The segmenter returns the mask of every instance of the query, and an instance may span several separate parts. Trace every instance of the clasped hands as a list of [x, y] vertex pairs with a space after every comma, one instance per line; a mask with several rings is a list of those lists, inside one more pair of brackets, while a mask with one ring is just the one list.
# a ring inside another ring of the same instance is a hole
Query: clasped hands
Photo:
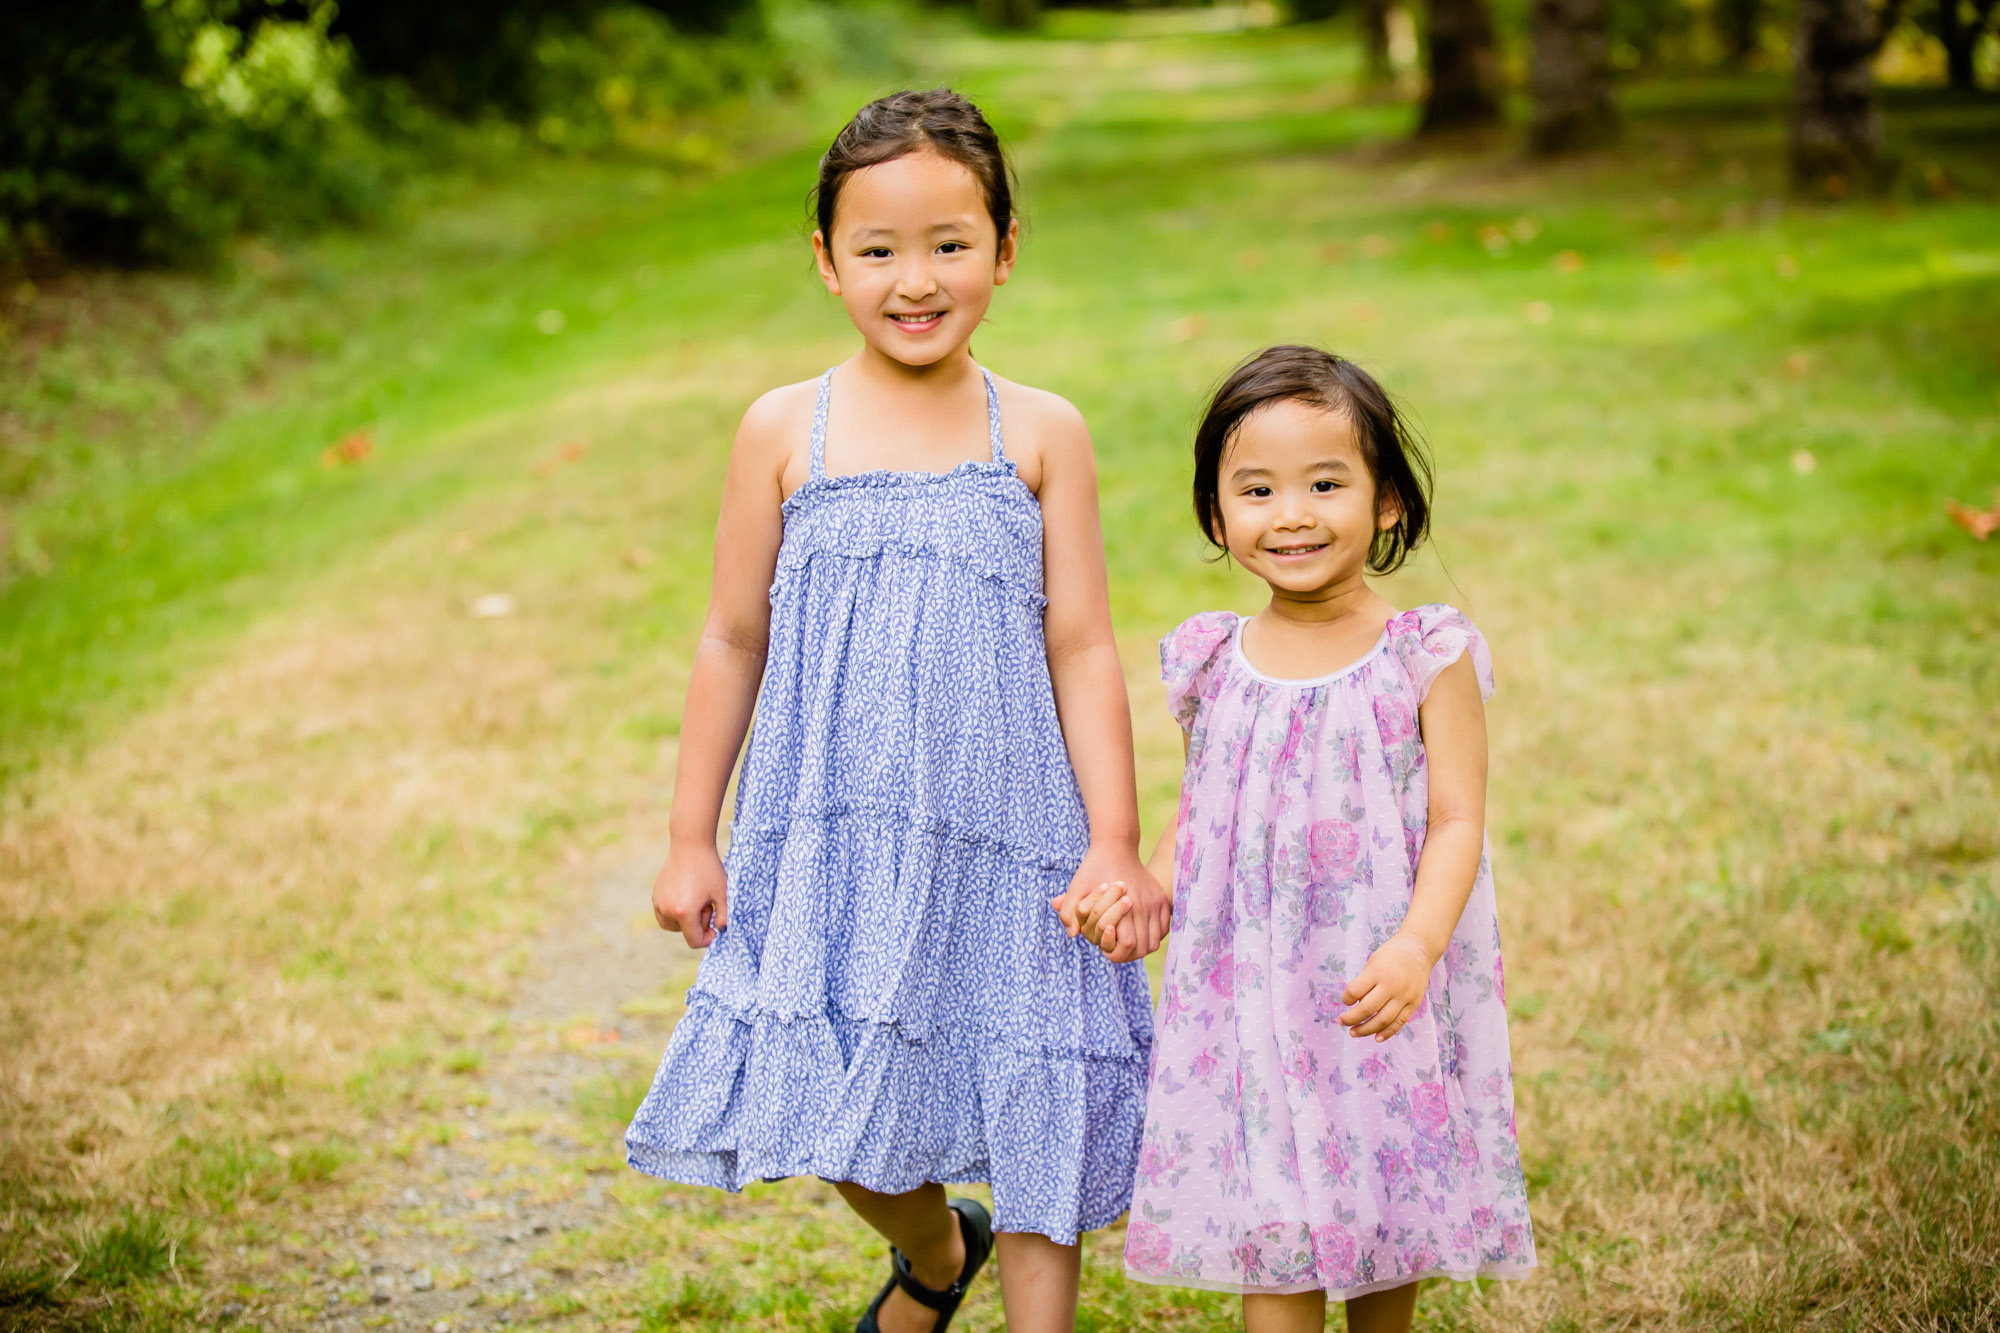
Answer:
[[1140, 959], [1156, 950], [1168, 932], [1172, 910], [1171, 897], [1131, 851], [1099, 853], [1094, 847], [1084, 860], [1066, 892], [1051, 901], [1071, 939], [1081, 935], [1102, 950], [1114, 964]]

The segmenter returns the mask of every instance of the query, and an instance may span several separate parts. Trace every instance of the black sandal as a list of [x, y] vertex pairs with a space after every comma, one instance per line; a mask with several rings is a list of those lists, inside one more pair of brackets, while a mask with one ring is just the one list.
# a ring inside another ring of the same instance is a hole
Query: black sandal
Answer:
[[862, 1316], [855, 1333], [881, 1333], [877, 1318], [881, 1305], [898, 1286], [915, 1302], [938, 1313], [933, 1333], [943, 1333], [962, 1302], [971, 1282], [990, 1255], [994, 1242], [990, 1213], [976, 1200], [965, 1198], [948, 1199], [948, 1206], [958, 1217], [967, 1255], [959, 1277], [946, 1291], [935, 1291], [915, 1281], [905, 1256], [892, 1247], [892, 1275]]

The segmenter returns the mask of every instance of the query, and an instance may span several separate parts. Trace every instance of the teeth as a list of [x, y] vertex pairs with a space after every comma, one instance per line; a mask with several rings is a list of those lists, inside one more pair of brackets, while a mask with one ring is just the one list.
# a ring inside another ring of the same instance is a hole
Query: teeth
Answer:
[[942, 312], [934, 312], [929, 314], [917, 315], [905, 315], [899, 314], [891, 315], [890, 318], [898, 322], [912, 323], [925, 322], [940, 316]]

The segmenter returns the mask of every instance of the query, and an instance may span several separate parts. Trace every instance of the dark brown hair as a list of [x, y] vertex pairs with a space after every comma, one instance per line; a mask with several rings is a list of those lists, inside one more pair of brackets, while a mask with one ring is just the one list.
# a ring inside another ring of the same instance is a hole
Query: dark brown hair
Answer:
[[998, 238], [1004, 241], [1013, 212], [1010, 168], [996, 133], [975, 104], [949, 88], [901, 91], [866, 104], [843, 128], [821, 160], [814, 195], [817, 227], [830, 244], [836, 203], [845, 181], [856, 171], [926, 149], [967, 168], [978, 181]]
[[1221, 460], [1242, 421], [1273, 402], [1293, 400], [1346, 417], [1353, 424], [1362, 458], [1375, 484], [1377, 507], [1391, 503], [1401, 512], [1397, 523], [1376, 533], [1368, 554], [1367, 569], [1385, 575], [1400, 567], [1427, 536], [1432, 472], [1423, 448], [1380, 383], [1352, 362], [1310, 345], [1280, 345], [1266, 349], [1239, 365], [1214, 393], [1196, 433], [1193, 500], [1196, 517], [1211, 544], [1227, 550], [1218, 494]]

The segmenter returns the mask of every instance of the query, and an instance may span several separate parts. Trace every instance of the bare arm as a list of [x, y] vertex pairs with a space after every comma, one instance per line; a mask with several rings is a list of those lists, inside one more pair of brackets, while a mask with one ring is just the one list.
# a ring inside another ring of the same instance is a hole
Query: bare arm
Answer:
[[1342, 999], [1353, 1007], [1340, 1016], [1356, 1037], [1373, 1035], [1384, 1041], [1400, 1030], [1422, 1001], [1431, 969], [1444, 954], [1474, 886], [1483, 852], [1487, 757], [1484, 709], [1469, 652], [1438, 675], [1419, 711], [1428, 772], [1427, 832], [1415, 875], [1411, 904], [1398, 931], [1372, 955], [1363, 971], [1350, 982]]
[[716, 845], [724, 793], [752, 717], [768, 646], [770, 612], [768, 598], [782, 534], [781, 500], [782, 428], [788, 419], [773, 394], [759, 400], [745, 416], [733, 444], [718, 523], [710, 604], [694, 659], [681, 731], [670, 820], [671, 849], [652, 890], [655, 917], [663, 929], [682, 931], [691, 947], [705, 947], [727, 923], [726, 885]]
[[1097, 479], [1087, 428], [1073, 409], [1067, 409], [1044, 431], [1042, 482], [1039, 495], [1044, 520], [1045, 630], [1050, 674], [1060, 724], [1089, 819], [1091, 847], [1070, 888], [1057, 903], [1074, 935], [1073, 903], [1100, 883], [1123, 882], [1135, 893], [1134, 907], [1117, 940], [1104, 940], [1113, 961], [1126, 961], [1154, 951], [1165, 931], [1171, 904], [1138, 857], [1139, 826], [1129, 703], [1112, 632], [1097, 497]]

